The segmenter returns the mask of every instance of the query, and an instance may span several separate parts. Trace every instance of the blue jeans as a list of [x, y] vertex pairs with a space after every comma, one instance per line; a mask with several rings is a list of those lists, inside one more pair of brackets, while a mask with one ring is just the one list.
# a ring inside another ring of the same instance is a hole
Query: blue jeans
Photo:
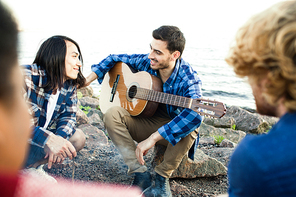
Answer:
[[25, 168], [37, 162], [38, 161], [42, 160], [45, 156], [46, 155], [44, 151], [44, 148], [38, 147], [40, 146], [30, 145], [28, 157], [27, 155], [27, 159], [25, 163]]

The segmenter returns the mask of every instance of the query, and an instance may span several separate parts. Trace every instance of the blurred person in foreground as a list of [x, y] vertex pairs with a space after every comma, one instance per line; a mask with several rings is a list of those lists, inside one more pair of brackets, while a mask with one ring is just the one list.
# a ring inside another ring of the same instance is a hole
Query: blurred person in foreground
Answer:
[[240, 143], [231, 157], [228, 169], [229, 185], [229, 196], [296, 196], [296, 145], [295, 141], [296, 137], [296, 1], [285, 1], [277, 4], [251, 18], [237, 33], [235, 46], [231, 48], [229, 56], [226, 59], [227, 63], [233, 67], [236, 74], [241, 77], [247, 77], [252, 89], [256, 104], [257, 112], [263, 115], [275, 116], [280, 118], [279, 120], [268, 133], [257, 136], [251, 135], [246, 136]]
[[32, 196], [50, 197], [55, 196], [125, 196], [127, 197], [140, 195], [140, 191], [135, 188], [128, 189], [112, 185], [103, 185], [87, 183], [81, 183], [77, 182], [73, 183], [62, 179], [58, 179], [58, 183], [51, 182], [26, 173], [21, 174], [19, 170], [22, 166], [28, 149], [28, 140], [31, 134], [30, 123], [30, 117], [28, 112], [28, 108], [22, 94], [23, 85], [22, 74], [17, 62], [17, 39], [18, 35], [17, 26], [12, 16], [5, 6], [0, 2], [0, 87], [0, 175], [0, 197], [6, 197], [19, 196], [23, 197]]

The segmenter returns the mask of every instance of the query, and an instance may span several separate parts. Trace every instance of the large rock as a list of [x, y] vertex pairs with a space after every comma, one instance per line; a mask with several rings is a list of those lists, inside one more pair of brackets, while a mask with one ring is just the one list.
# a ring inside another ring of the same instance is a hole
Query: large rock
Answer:
[[[202, 150], [197, 149], [195, 155], [195, 159], [194, 161], [188, 158], [187, 154], [183, 157], [182, 161], [179, 166], [173, 173], [170, 178], [186, 178], [207, 177], [211, 177], [221, 175], [226, 175], [227, 173], [227, 169], [222, 163], [215, 159], [205, 154], [204, 154]], [[153, 166], [155, 166], [161, 163], [163, 159], [163, 157], [166, 147], [160, 145], [156, 145], [154, 149], [155, 156], [153, 160]]]
[[201, 148], [202, 151], [207, 155], [218, 160], [220, 162], [225, 166], [227, 166], [231, 156], [234, 150], [234, 148], [222, 147], [216, 147], [214, 148], [208, 148], [210, 149], [205, 148]]
[[77, 127], [82, 130], [85, 133], [86, 137], [86, 143], [85, 147], [90, 150], [91, 149], [96, 149], [96, 148], [101, 146], [108, 145], [108, 139], [104, 132], [93, 126], [89, 124], [84, 124]]
[[200, 137], [199, 140], [199, 146], [214, 146], [215, 144], [215, 138], [213, 137]]
[[78, 107], [76, 115], [76, 119], [77, 125], [87, 124], [89, 121], [89, 120], [86, 114], [79, 108]]
[[236, 129], [244, 131], [248, 133], [252, 133], [259, 134], [265, 132], [270, 129], [270, 127], [269, 123], [258, 114], [256, 113], [252, 113], [248, 112], [248, 111], [236, 106], [230, 106], [232, 107], [227, 108], [227, 113], [226, 111], [225, 117], [231, 117], [235, 119], [236, 125]]
[[278, 122], [279, 118], [278, 117], [264, 116], [266, 115], [260, 117], [267, 122], [270, 126], [272, 126]]
[[80, 104], [85, 107], [89, 106], [90, 107], [95, 109], [99, 108], [99, 101], [98, 99], [86, 96], [87, 97], [82, 97], [80, 100]]
[[211, 157], [205, 154], [201, 150], [197, 149], [195, 155], [195, 159], [194, 161], [190, 159], [189, 159], [187, 155], [185, 156], [184, 157], [181, 163], [178, 168], [174, 171], [171, 177], [174, 178], [178, 178], [176, 177], [182, 178], [186, 178], [207, 177], [211, 177], [221, 175], [226, 175], [227, 173], [227, 168], [220, 162], [214, 158]]
[[92, 90], [91, 86], [86, 86], [88, 87], [85, 87], [78, 89], [78, 93], [79, 92], [84, 96], [92, 97], [93, 95], [93, 88]]
[[90, 109], [88, 114], [87, 115], [87, 116], [89, 120], [89, 124], [90, 124], [98, 128], [98, 129], [105, 130], [104, 124], [102, 120], [103, 119], [103, 115], [101, 111], [96, 109]]
[[219, 147], [225, 147], [232, 148], [236, 147], [237, 144], [227, 139], [223, 139], [221, 143], [220, 142]]
[[221, 118], [209, 118], [205, 117], [203, 122], [206, 124], [216, 127], [225, 128], [232, 128], [232, 126], [236, 124], [235, 119], [232, 117], [228, 116], [224, 116]]
[[202, 123], [199, 130], [201, 136], [205, 137], [206, 136], [212, 137], [215, 136], [222, 136], [227, 139], [231, 140], [233, 142], [237, 143], [239, 142], [245, 137], [246, 133], [242, 131], [238, 130], [234, 130], [229, 128], [228, 129], [218, 128]]

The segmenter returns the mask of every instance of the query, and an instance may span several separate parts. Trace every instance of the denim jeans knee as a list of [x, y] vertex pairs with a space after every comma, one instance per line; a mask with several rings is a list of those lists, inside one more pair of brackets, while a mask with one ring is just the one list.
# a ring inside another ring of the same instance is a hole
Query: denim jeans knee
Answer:
[[27, 159], [25, 163], [25, 168], [37, 162], [38, 161], [42, 160], [45, 156], [44, 148], [39, 147], [34, 145], [30, 145], [28, 157], [27, 155]]

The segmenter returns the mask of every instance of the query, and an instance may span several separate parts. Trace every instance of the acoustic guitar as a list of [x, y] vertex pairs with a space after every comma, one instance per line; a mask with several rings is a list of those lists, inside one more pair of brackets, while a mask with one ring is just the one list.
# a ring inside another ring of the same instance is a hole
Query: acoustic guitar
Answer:
[[221, 118], [226, 112], [226, 106], [221, 102], [200, 98], [194, 99], [176, 95], [164, 93], [162, 91], [162, 83], [160, 79], [144, 71], [136, 72], [123, 62], [117, 62], [114, 66], [104, 77], [102, 84], [99, 102], [102, 113], [104, 113], [110, 108], [114, 106], [120, 106], [127, 110], [132, 116], [136, 116], [149, 117], [153, 115], [158, 107], [158, 103], [160, 103], [192, 109], [201, 115], [217, 118]]

